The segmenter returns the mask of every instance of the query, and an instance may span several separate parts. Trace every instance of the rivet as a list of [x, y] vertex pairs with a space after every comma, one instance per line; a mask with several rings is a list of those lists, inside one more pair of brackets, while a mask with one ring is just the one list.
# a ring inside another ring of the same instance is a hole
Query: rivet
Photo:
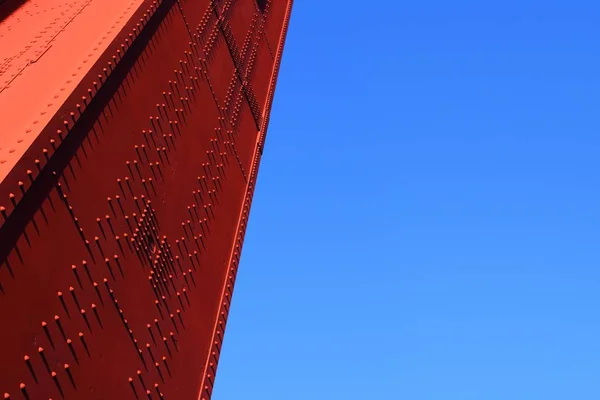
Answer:
[[67, 315], [68, 317], [69, 315], [69, 313], [67, 308], [66, 303], [64, 299], [63, 294], [62, 292], [58, 292], [57, 294], [61, 303], [61, 304]]
[[84, 320], [85, 323], [88, 328], [88, 329], [91, 333], [91, 326], [87, 317], [85, 309], [81, 309], [80, 312], [81, 315]]
[[133, 378], [129, 377], [128, 380], [129, 383], [131, 388], [134, 393], [134, 394], [137, 399], [137, 393], [135, 389], [134, 383], [133, 382]]
[[138, 378], [140, 381], [143, 388], [146, 389], [146, 386], [142, 376], [142, 372], [139, 370], [137, 370], [136, 373], [138, 377]]
[[33, 369], [30, 358], [28, 355], [25, 355], [24, 357], [24, 361], [26, 364], [29, 371], [34, 379], [34, 380], [37, 384], [37, 377], [34, 372]]
[[42, 347], [38, 347], [38, 353], [40, 356], [42, 360], [44, 365], [49, 373], [51, 372], [50, 367], [45, 355], [44, 350]]
[[89, 349], [88, 347], [83, 333], [79, 332], [78, 335], [81, 342], [85, 350], [88, 355], [89, 357], [90, 355]]
[[50, 334], [47, 324], [44, 320], [41, 324], [47, 338], [51, 345], [54, 350], [55, 346]]
[[58, 380], [58, 377], [56, 372], [52, 371], [51, 374], [51, 376], [55, 384], [61, 395], [62, 396], [64, 396], [63, 393], [62, 389]]

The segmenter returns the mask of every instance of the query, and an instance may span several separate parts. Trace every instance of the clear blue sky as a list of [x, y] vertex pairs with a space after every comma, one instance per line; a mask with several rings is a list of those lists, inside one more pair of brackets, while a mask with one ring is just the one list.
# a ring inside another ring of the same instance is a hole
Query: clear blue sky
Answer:
[[598, 400], [600, 395], [600, 4], [596, 1], [323, 1], [297, 0], [294, 9], [265, 150], [215, 390], [214, 400]]

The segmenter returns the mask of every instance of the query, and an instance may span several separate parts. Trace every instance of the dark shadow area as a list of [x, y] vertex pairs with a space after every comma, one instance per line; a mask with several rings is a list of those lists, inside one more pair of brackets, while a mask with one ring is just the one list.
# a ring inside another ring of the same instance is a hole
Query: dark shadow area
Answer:
[[28, 0], [0, 0], [0, 22], [1, 22], [9, 16], [27, 1]]
[[259, 8], [261, 12], [264, 12], [266, 7], [267, 1], [268, 0], [256, 0]]

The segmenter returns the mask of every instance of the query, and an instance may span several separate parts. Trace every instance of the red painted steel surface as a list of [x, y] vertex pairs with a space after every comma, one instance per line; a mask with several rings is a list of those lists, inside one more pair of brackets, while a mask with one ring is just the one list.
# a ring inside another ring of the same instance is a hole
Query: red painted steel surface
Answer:
[[290, 14], [293, 0], [269, 1], [263, 13], [254, 0], [70, 0], [29, 0], [0, 21], [0, 394], [12, 399], [125, 399], [129, 398], [210, 399], [214, 381]]

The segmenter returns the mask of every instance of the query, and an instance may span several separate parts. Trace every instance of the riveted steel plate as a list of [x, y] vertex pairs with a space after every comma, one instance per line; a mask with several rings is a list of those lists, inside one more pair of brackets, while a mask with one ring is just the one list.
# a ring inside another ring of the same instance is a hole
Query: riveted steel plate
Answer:
[[[292, 1], [270, 2], [262, 14], [253, 0], [223, 1], [130, 0], [124, 1], [29, 1], [0, 23], [0, 108], [7, 133], [1, 140], [0, 233], [0, 392], [5, 398], [58, 399], [207, 399], [211, 396], [283, 47]], [[280, 16], [277, 43], [266, 43], [271, 11]], [[227, 32], [238, 23], [227, 18], [242, 9], [247, 15], [237, 36]], [[28, 29], [22, 23], [24, 19], [37, 22]]]

